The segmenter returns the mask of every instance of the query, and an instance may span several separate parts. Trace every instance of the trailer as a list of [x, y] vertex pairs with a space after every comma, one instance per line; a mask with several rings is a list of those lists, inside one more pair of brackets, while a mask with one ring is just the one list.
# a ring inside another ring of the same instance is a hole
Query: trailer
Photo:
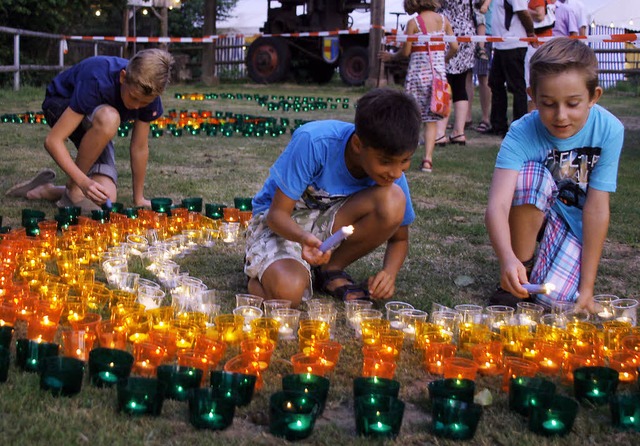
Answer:
[[[325, 83], [331, 80], [337, 68], [342, 81], [349, 86], [363, 85], [369, 74], [369, 58], [368, 54], [369, 34], [344, 34], [333, 36], [306, 36], [298, 34], [349, 29], [353, 22], [350, 14], [356, 10], [370, 11], [371, 0], [267, 0], [267, 19], [260, 31], [265, 35], [254, 40], [249, 47], [246, 58], [247, 71], [250, 78], [256, 83], [274, 83], [292, 80], [301, 83], [315, 82]], [[292, 36], [278, 36], [281, 34], [295, 34]]]

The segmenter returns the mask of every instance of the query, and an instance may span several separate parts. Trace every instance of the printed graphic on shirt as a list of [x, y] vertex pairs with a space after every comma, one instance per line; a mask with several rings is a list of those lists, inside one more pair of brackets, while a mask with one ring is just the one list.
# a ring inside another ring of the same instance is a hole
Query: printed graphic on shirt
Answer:
[[558, 187], [559, 193], [558, 198], [567, 205], [582, 208], [585, 200], [590, 175], [599, 159], [602, 149], [598, 147], [581, 147], [583, 148], [574, 149], [567, 151], [560, 151], [555, 148], [549, 151], [547, 158], [546, 166], [551, 173]]
[[344, 199], [347, 195], [330, 195], [326, 190], [317, 190], [312, 186], [308, 186], [296, 204], [296, 209], [312, 209], [327, 210], [338, 200]]

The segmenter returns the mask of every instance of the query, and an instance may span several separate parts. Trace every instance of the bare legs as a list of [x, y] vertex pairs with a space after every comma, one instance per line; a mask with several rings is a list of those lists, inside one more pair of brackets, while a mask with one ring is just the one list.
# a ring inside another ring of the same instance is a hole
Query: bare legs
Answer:
[[[406, 200], [402, 191], [397, 185], [386, 187], [376, 186], [360, 191], [349, 198], [336, 215], [333, 227], [334, 231], [343, 226], [354, 225], [354, 234], [347, 239], [333, 252], [329, 262], [321, 267], [324, 271], [343, 270], [352, 263], [369, 253], [388, 240], [400, 226], [404, 213]], [[249, 280], [248, 291], [267, 299], [286, 299], [291, 301], [293, 306], [299, 305], [303, 294], [310, 284], [309, 272], [300, 261], [292, 259], [282, 259], [274, 262], [266, 269], [260, 282], [254, 278]], [[338, 278], [330, 282], [330, 289], [332, 290], [349, 283], [346, 279]]]
[[544, 213], [533, 205], [512, 206], [509, 216], [509, 224], [511, 236], [511, 242], [514, 254], [522, 262], [529, 260], [534, 256], [537, 236], [541, 228], [544, 221]]

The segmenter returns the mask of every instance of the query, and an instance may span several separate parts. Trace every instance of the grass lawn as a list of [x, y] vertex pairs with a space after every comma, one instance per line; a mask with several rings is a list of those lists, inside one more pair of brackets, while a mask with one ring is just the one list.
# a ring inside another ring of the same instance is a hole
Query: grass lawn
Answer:
[[[498, 280], [498, 264], [489, 243], [483, 220], [490, 179], [500, 139], [467, 131], [467, 146], [451, 146], [436, 149], [433, 174], [420, 173], [417, 168], [423, 153], [419, 149], [407, 174], [417, 218], [410, 231], [411, 245], [408, 257], [398, 277], [396, 299], [430, 312], [432, 302], [450, 306], [462, 303], [484, 304]], [[66, 445], [73, 444], [109, 445], [190, 444], [280, 444], [284, 441], [268, 434], [268, 397], [281, 387], [281, 377], [292, 370], [288, 360], [297, 350], [297, 342], [281, 342], [265, 375], [265, 385], [249, 406], [238, 409], [232, 427], [219, 433], [195, 430], [187, 421], [187, 404], [167, 400], [160, 417], [131, 418], [117, 413], [115, 389], [96, 389], [86, 382], [80, 394], [71, 398], [56, 398], [39, 390], [38, 377], [11, 367], [9, 381], [0, 385], [0, 431], [6, 443]], [[271, 165], [291, 138], [289, 133], [279, 137], [165, 136], [152, 140], [146, 188], [147, 198], [166, 196], [178, 202], [184, 197], [203, 196], [205, 203], [232, 203], [235, 196], [251, 196], [259, 190]], [[625, 144], [620, 164], [618, 191], [611, 197], [611, 223], [597, 282], [597, 293], [640, 298], [639, 256], [640, 190], [640, 114], [637, 108], [638, 98], [607, 91], [601, 102], [626, 124]], [[353, 105], [364, 89], [337, 86], [262, 86], [231, 84], [214, 88], [199, 86], [172, 86], [164, 97], [165, 109], [209, 110], [294, 119], [353, 119]], [[472, 444], [484, 445], [597, 444], [637, 445], [638, 433], [622, 433], [611, 427], [608, 407], [581, 407], [572, 433], [561, 439], [546, 439], [528, 431], [526, 419], [509, 411], [507, 396], [500, 389], [500, 378], [478, 378], [477, 389], [489, 388], [494, 402], [486, 407]], [[4, 225], [19, 226], [22, 208], [41, 209], [52, 219], [56, 209], [50, 203], [4, 198], [4, 191], [45, 167], [57, 168], [42, 146], [48, 126], [0, 123], [0, 211]], [[372, 441], [356, 437], [353, 412], [352, 379], [361, 373], [361, 347], [340, 312], [336, 338], [343, 344], [341, 359], [331, 378], [331, 389], [324, 416], [318, 422], [308, 444], [368, 444]], [[398, 444], [452, 444], [429, 433], [431, 416], [426, 384], [437, 377], [423, 371], [420, 352], [406, 344], [395, 375], [401, 384], [400, 397], [407, 405]], [[242, 269], [243, 247], [241, 243], [204, 248], [178, 261], [190, 275], [200, 278], [223, 297], [223, 311], [230, 312], [234, 305], [234, 294], [246, 291]], [[206, 92], [349, 98], [349, 108], [302, 112], [269, 111], [253, 101], [225, 99], [203, 101], [176, 100], [174, 93]], [[27, 87], [18, 92], [0, 90], [0, 114], [39, 110], [44, 89]], [[131, 178], [128, 159], [128, 138], [115, 139], [120, 181], [120, 201], [131, 206]], [[349, 272], [359, 280], [373, 274], [382, 263], [383, 249], [379, 249], [350, 267]], [[559, 393], [572, 395], [572, 389], [557, 382]], [[638, 388], [623, 385], [620, 391], [629, 392]], [[24, 327], [18, 326], [18, 335], [24, 335]], [[235, 354], [230, 348], [225, 359]], [[342, 313], [342, 303], [335, 303]]]

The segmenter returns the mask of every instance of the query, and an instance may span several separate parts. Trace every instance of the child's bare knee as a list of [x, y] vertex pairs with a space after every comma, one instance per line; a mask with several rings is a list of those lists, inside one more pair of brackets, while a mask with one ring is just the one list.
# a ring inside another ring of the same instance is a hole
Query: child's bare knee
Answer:
[[93, 117], [92, 126], [97, 129], [103, 131], [107, 133], [115, 133], [120, 125], [120, 117], [118, 112], [115, 108], [108, 106], [101, 106], [95, 113]]

